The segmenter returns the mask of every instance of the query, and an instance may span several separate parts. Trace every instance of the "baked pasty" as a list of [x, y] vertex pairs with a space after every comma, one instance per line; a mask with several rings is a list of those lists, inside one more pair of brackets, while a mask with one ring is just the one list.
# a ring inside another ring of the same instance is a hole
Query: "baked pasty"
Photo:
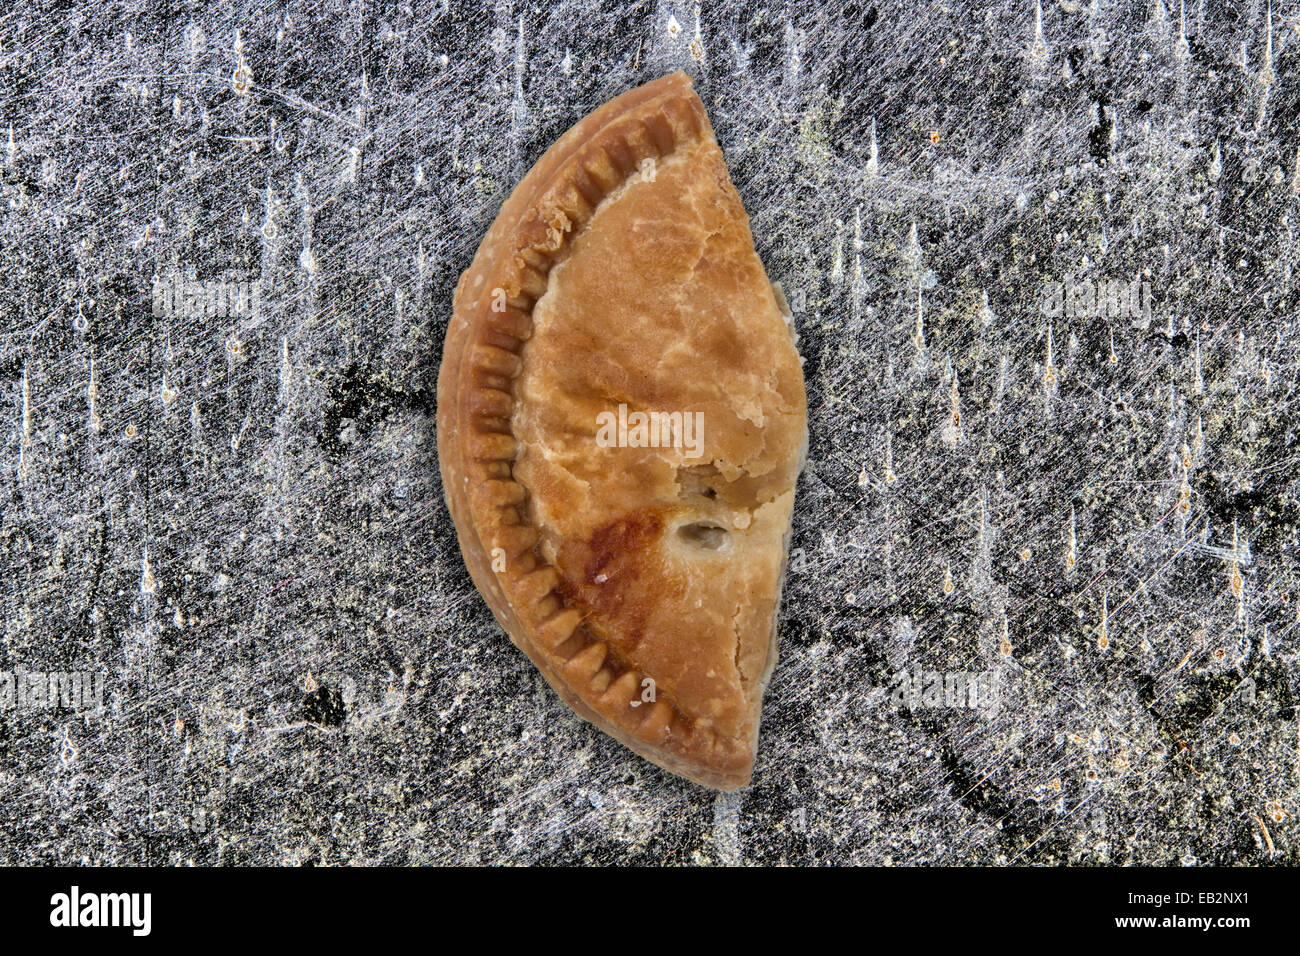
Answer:
[[506, 201], [457, 287], [438, 383], [438, 448], [447, 499], [467, 566], [498, 621], [575, 712], [650, 761], [707, 787], [736, 790], [751, 779], [763, 692], [776, 658], [776, 622], [795, 487], [806, 444], [806, 401], [802, 372], [783, 300], [767, 279], [704, 108], [685, 75], [679, 72], [623, 94], [580, 121], [544, 154]]

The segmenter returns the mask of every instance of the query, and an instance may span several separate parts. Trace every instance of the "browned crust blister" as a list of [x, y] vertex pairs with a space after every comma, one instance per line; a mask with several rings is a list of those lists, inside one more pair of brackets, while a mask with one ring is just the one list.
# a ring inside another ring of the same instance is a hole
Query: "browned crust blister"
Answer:
[[508, 199], [458, 286], [438, 384], [438, 447], [447, 499], [471, 575], [502, 626], [574, 711], [652, 762], [706, 786], [731, 790], [747, 784], [752, 764], [751, 743], [721, 734], [693, 720], [664, 695], [639, 706], [643, 675], [584, 624], [582, 611], [563, 597], [560, 574], [538, 554], [539, 532], [528, 522], [526, 489], [512, 475], [518, 444], [512, 431], [513, 383], [522, 370], [521, 351], [532, 332], [532, 308], [546, 292], [550, 270], [563, 259], [603, 198], [627, 182], [645, 159], [660, 160], [678, 149], [714, 136], [706, 114], [686, 75], [677, 73], [626, 93], [584, 118], [547, 151]]

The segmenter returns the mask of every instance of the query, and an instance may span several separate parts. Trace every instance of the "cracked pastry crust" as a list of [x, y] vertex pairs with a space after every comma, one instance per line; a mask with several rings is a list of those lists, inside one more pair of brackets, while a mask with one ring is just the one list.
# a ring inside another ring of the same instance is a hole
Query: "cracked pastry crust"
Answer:
[[[801, 367], [786, 316], [755, 252], [748, 222], [701, 102], [679, 72], [625, 93], [578, 122], [545, 153], [507, 200], [457, 287], [438, 385], [438, 449], [448, 503], [470, 573], [501, 625], [575, 712], [653, 763], [706, 786], [732, 791], [747, 784], [752, 774], [762, 696], [776, 657], [776, 624], [795, 484], [806, 444], [806, 401]], [[601, 414], [616, 415], [637, 412], [685, 413], [703, 425], [700, 434], [654, 447], [611, 446], [600, 438]]]

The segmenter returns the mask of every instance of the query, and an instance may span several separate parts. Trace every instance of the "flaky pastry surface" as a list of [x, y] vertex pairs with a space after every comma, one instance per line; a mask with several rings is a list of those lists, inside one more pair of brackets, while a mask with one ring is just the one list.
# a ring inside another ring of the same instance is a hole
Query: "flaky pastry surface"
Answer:
[[[701, 104], [684, 75], [674, 74], [623, 95], [582, 120], [546, 153], [507, 201], [458, 287], [439, 380], [439, 451], [448, 500], [470, 573], [503, 627], [576, 712], [664, 768], [708, 786], [734, 790], [750, 781], [763, 690], [775, 660], [775, 624], [796, 480], [806, 442], [806, 403], [801, 369], [787, 322], [753, 247], [748, 221]], [[609, 438], [621, 405], [623, 413], [677, 413], [702, 426], [645, 448], [644, 433]]]

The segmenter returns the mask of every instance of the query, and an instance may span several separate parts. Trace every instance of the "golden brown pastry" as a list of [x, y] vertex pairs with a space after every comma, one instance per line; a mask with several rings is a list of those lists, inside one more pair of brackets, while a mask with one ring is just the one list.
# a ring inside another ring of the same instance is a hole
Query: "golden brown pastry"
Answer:
[[755, 252], [747, 219], [702, 106], [685, 74], [677, 73], [628, 92], [582, 119], [545, 153], [507, 200], [457, 287], [438, 385], [438, 447], [447, 499], [469, 571], [499, 622], [574, 711], [655, 764], [706, 786], [732, 791], [751, 779], [763, 692], [776, 658], [776, 622], [796, 480], [806, 443], [806, 401], [801, 366], [783, 308]]

